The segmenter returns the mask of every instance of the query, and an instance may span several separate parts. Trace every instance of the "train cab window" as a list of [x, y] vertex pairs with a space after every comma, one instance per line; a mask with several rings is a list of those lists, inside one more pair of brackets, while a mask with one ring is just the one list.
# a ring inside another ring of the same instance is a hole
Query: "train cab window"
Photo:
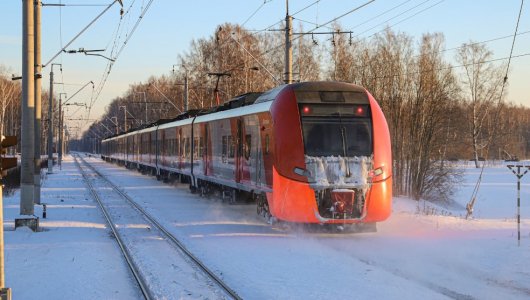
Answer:
[[251, 135], [249, 134], [248, 133], [245, 137], [245, 142], [244, 155], [246, 160], [249, 160], [251, 152]]
[[311, 156], [369, 156], [373, 153], [372, 128], [371, 120], [369, 118], [357, 119], [348, 119], [338, 120], [335, 118], [303, 118], [302, 121], [305, 154]]

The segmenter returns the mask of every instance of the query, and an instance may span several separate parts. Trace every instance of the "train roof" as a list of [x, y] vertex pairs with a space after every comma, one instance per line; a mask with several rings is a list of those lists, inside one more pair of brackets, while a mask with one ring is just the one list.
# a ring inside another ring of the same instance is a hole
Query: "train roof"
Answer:
[[291, 84], [290, 86], [295, 92], [306, 91], [345, 91], [365, 93], [367, 91], [363, 87], [351, 83], [334, 81], [317, 81], [313, 82], [303, 82]]
[[190, 110], [179, 115], [172, 119], [159, 120], [153, 123], [137, 128], [131, 129], [125, 133], [121, 133], [104, 139], [105, 140], [110, 140], [116, 137], [125, 136], [136, 133], [150, 132], [157, 129], [162, 129], [191, 124], [196, 117], [195, 122], [205, 122], [217, 119], [229, 118], [267, 111], [270, 110], [273, 101], [277, 96], [281, 92], [287, 87], [291, 88], [297, 95], [308, 95], [314, 92], [333, 92], [337, 91], [348, 92], [352, 92], [359, 95], [352, 100], [359, 103], [367, 101], [366, 91], [363, 87], [353, 84], [345, 82], [325, 81], [314, 81], [312, 82], [303, 82], [291, 84], [284, 84], [263, 93], [252, 92], [237, 96], [222, 105], [205, 110], [203, 109]]

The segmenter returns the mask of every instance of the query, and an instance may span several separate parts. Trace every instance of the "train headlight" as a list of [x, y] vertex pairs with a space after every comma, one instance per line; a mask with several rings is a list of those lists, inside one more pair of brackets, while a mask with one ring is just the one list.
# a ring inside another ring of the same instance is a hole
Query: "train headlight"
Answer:
[[311, 176], [311, 172], [308, 170], [301, 168], [295, 167], [293, 171], [296, 174], [302, 176], [310, 177]]
[[374, 178], [381, 175], [385, 172], [384, 171], [383, 167], [379, 167], [379, 168], [374, 169], [370, 171], [369, 170], [368, 177], [371, 178], [372, 180], [376, 179]]

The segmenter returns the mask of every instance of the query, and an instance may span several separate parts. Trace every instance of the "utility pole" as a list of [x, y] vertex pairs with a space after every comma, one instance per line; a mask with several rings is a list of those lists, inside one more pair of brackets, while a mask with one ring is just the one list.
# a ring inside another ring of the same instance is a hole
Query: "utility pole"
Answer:
[[57, 146], [58, 156], [58, 164], [60, 169], [62, 168], [62, 164], [63, 144], [63, 121], [64, 121], [62, 109], [62, 100], [61, 98], [62, 94], [65, 94], [65, 99], [66, 97], [66, 93], [61, 93], [59, 95], [59, 109], [58, 130], [58, 142]]
[[[184, 93], [183, 108], [183, 112], [189, 111], [188, 110], [188, 72], [187, 68], [183, 65], [181, 66], [185, 69], [184, 86]], [[175, 65], [173, 65], [173, 75], [175, 72]], [[174, 85], [182, 85], [181, 83], [177, 83]]]
[[123, 106], [119, 106], [119, 109], [123, 107], [124, 111], [124, 132], [127, 132], [127, 110], [125, 105]]
[[[118, 118], [119, 117], [115, 116], [110, 118], [106, 117], [109, 120], [115, 125], [116, 129], [116, 135], [120, 134], [119, 133]], [[115, 121], [113, 120], [114, 118], [115, 120]]]
[[285, 33], [285, 46], [286, 44], [285, 53], [285, 69], [284, 80], [286, 84], [292, 83], [292, 58], [293, 54], [292, 47], [292, 16], [289, 15], [288, 0], [286, 0], [286, 16], [285, 20], [286, 24]]
[[110, 132], [111, 135], [115, 134], [113, 132], [113, 131], [108, 128], [103, 122], [99, 122], [98, 124], [99, 124], [105, 128], [108, 132]]
[[41, 167], [40, 169], [41, 161], [41, 120], [42, 116], [41, 85], [42, 72], [41, 57], [41, 0], [35, 0], [34, 5], [34, 21], [35, 25], [34, 36], [35, 54], [34, 52], [35, 74], [35, 87], [34, 85], [35, 93], [35, 117], [34, 126], [35, 134], [34, 139], [35, 143], [34, 150], [34, 165], [34, 204], [41, 204], [41, 180], [40, 175]]
[[184, 89], [184, 108], [183, 106], [184, 112], [186, 112], [188, 111], [188, 78], [188, 74], [187, 69], [185, 74]]
[[60, 102], [60, 106], [59, 123], [60, 124], [59, 131], [59, 145], [58, 152], [59, 150], [58, 157], [58, 162], [60, 170], [62, 170], [62, 158], [64, 150], [64, 112], [61, 108], [61, 104]]
[[141, 92], [134, 92], [138, 94], [143, 94], [144, 98], [145, 108], [145, 122], [146, 126], [148, 124], [147, 105], [146, 96], [146, 92], [145, 91]]
[[53, 92], [54, 79], [53, 68], [54, 65], [59, 65], [62, 71], [62, 65], [58, 64], [52, 63], [50, 69], [50, 84], [48, 106], [48, 163], [48, 174], [51, 174], [53, 171], [53, 136], [54, 138], [53, 129]]
[[[220, 106], [220, 101], [219, 90], [218, 85], [219, 87], [219, 82], [221, 77], [226, 76], [230, 77], [231, 75], [231, 73], [225, 72], [209, 72], [211, 73], [206, 73], [210, 76], [216, 76], [217, 78], [217, 79], [214, 91], [214, 98], [215, 96], [217, 106]], [[212, 108], [213, 106], [213, 102], [211, 106]]]
[[[35, 101], [34, 94], [34, 78], [35, 74], [34, 61], [34, 0], [23, 0], [23, 38], [22, 53], [23, 51], [22, 66], [23, 71], [22, 78], [22, 101], [21, 110], [22, 114], [21, 143], [21, 170], [20, 215], [34, 216], [34, 149], [35, 145], [34, 118]], [[36, 230], [38, 225], [32, 229]]]

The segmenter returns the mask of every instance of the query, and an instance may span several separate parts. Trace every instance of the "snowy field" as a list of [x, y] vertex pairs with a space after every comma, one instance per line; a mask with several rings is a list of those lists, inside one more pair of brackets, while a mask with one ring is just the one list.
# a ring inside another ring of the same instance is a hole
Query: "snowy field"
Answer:
[[[92, 158], [92, 163], [153, 215], [244, 299], [530, 299], [530, 271], [527, 266], [530, 259], [530, 173], [523, 178], [521, 188], [521, 246], [517, 247], [516, 200], [516, 178], [502, 163], [486, 167], [475, 205], [474, 219], [464, 220], [466, 206], [481, 170], [462, 165], [464, 176], [454, 198], [456, 203], [444, 207], [395, 197], [393, 213], [388, 221], [378, 224], [378, 233], [329, 233], [304, 230], [295, 226], [270, 226], [255, 214], [255, 205], [227, 205], [216, 199], [201, 198], [190, 194], [185, 186], [174, 186], [158, 182], [153, 178]], [[47, 177], [42, 190], [42, 202], [48, 204], [48, 219], [41, 219], [42, 232], [34, 233], [26, 229], [13, 230], [14, 218], [18, 214], [19, 194], [4, 198], [6, 285], [12, 289], [14, 299], [142, 299], [99, 210], [96, 206], [71, 158], [67, 157], [61, 170]], [[193, 293], [178, 293], [180, 299], [203, 299], [197, 291]], [[154, 250], [151, 255], [140, 260], [155, 261], [159, 253]], [[42, 208], [36, 205], [36, 215], [41, 216]], [[189, 286], [193, 287], [194, 278], [189, 278]]]

